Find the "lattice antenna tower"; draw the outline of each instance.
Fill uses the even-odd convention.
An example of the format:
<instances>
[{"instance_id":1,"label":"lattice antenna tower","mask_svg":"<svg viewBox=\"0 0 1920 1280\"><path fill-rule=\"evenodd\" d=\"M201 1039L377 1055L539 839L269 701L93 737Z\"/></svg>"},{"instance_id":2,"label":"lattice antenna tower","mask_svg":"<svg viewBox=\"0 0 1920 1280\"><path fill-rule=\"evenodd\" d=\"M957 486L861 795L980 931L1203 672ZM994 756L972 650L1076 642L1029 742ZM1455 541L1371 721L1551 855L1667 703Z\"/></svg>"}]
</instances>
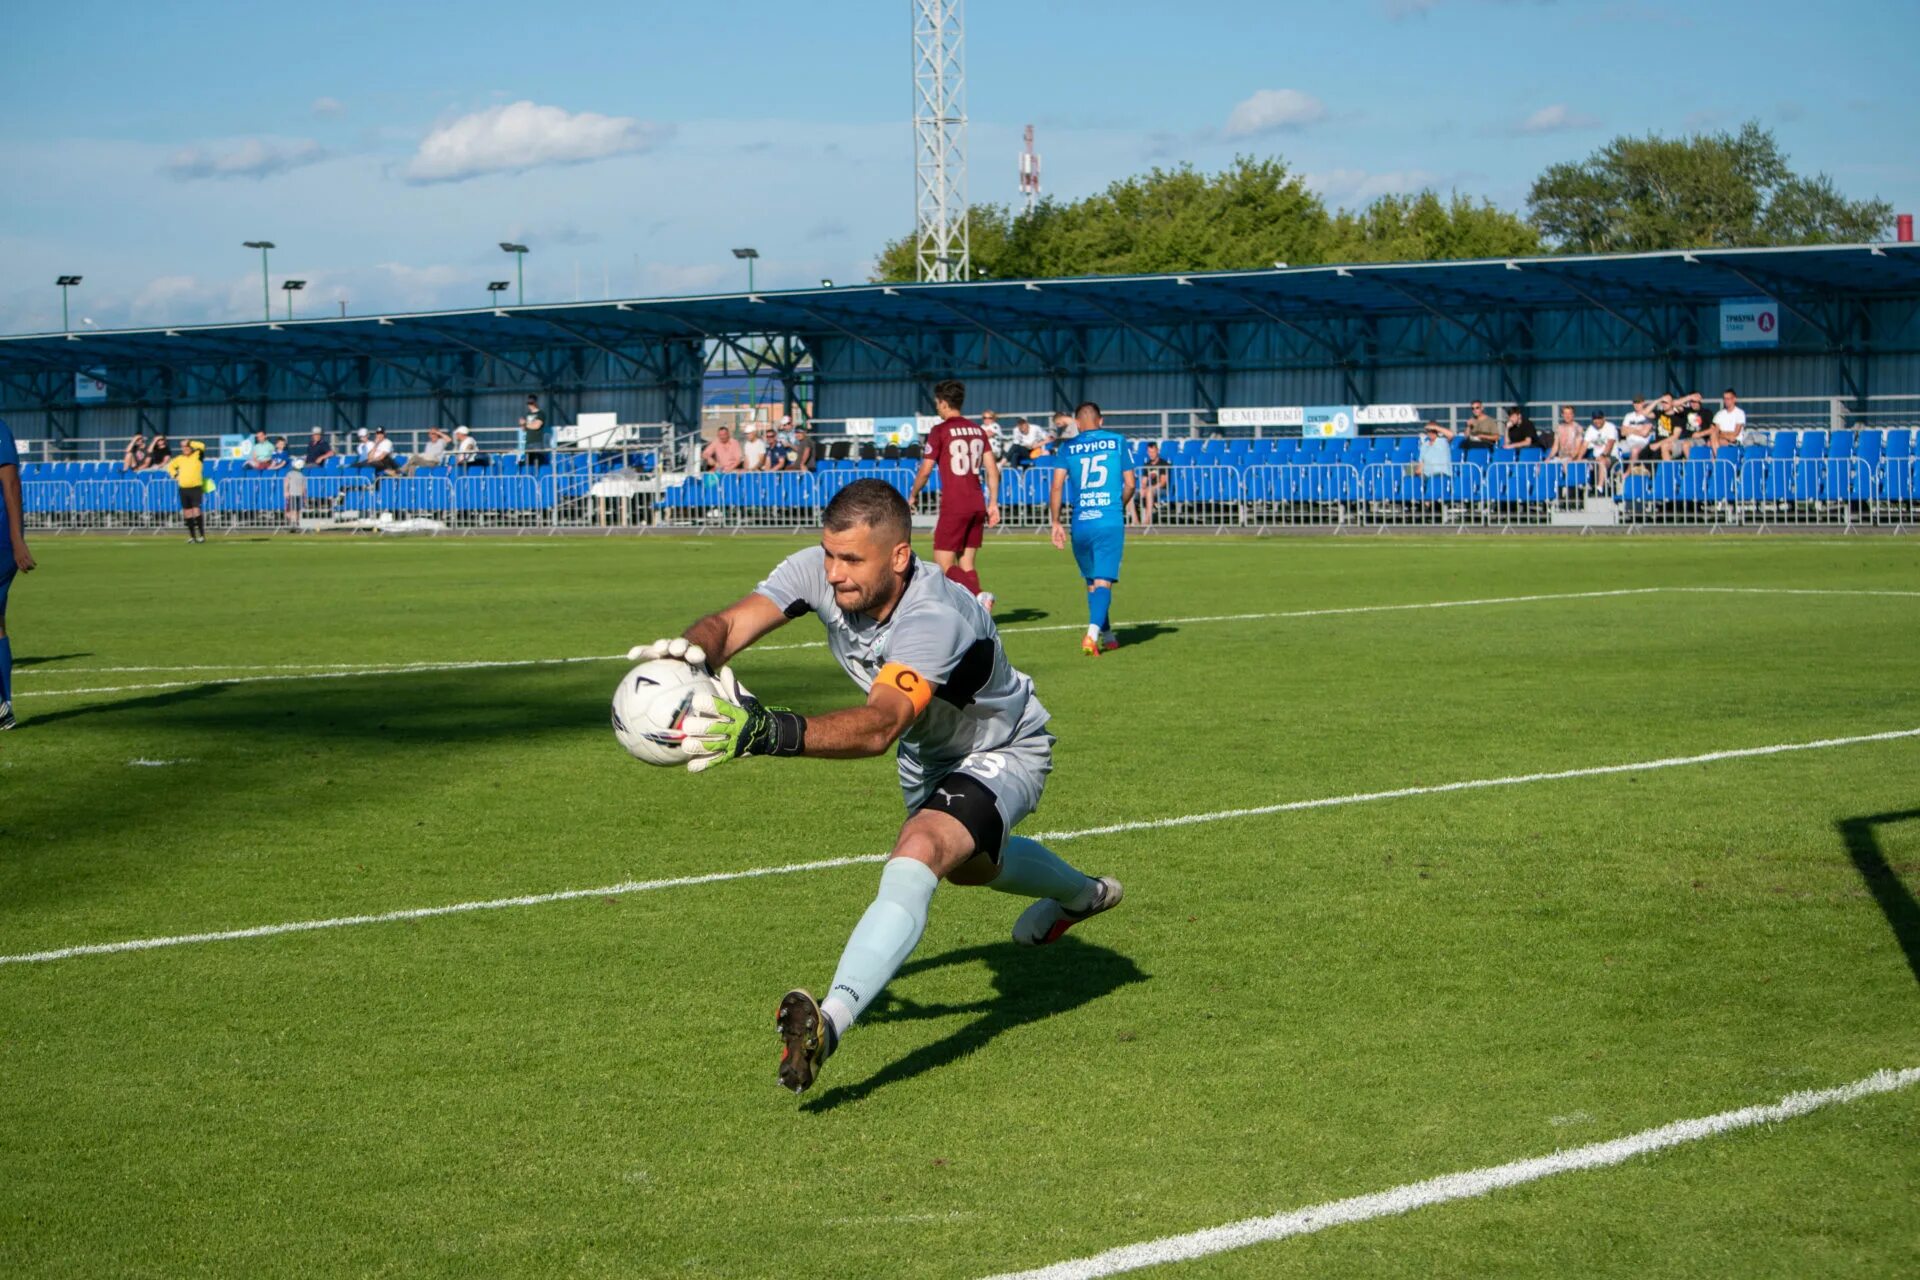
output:
<instances>
[{"instance_id":1,"label":"lattice antenna tower","mask_svg":"<svg viewBox=\"0 0 1920 1280\"><path fill-rule=\"evenodd\" d=\"M1019 174L1019 188L1023 203L1023 214L1032 214L1040 194L1041 184L1040 158L1034 150L1034 128L1032 124L1027 124L1024 131L1024 149L1020 157Z\"/></svg>"},{"instance_id":2,"label":"lattice antenna tower","mask_svg":"<svg viewBox=\"0 0 1920 1280\"><path fill-rule=\"evenodd\" d=\"M963 65L963 0L913 0L914 116L916 154L916 278L924 281L965 280L971 272L966 196L966 123Z\"/></svg>"}]
</instances>

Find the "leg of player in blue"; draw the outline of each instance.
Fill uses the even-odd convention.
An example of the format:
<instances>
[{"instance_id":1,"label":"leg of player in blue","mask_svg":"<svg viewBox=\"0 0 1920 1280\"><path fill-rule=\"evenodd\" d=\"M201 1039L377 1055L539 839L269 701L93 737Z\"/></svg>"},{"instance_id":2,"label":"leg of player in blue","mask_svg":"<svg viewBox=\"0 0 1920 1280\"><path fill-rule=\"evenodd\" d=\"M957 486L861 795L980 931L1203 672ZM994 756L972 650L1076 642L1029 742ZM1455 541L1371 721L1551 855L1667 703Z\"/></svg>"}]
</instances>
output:
<instances>
[{"instance_id":1,"label":"leg of player in blue","mask_svg":"<svg viewBox=\"0 0 1920 1280\"><path fill-rule=\"evenodd\" d=\"M16 571L14 565L9 562L0 573L0 730L12 729L16 723L11 708L11 688L12 650L5 626L6 602L11 583ZM4 506L0 504L0 518L5 518Z\"/></svg>"}]
</instances>

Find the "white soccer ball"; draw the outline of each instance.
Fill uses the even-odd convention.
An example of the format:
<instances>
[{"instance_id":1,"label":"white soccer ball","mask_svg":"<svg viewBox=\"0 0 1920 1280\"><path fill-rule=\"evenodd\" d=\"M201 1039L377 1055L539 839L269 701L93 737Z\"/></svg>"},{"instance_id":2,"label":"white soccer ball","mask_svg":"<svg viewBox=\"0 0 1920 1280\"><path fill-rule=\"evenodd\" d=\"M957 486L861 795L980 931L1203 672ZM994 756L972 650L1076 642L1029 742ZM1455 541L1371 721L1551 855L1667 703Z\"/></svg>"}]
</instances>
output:
<instances>
[{"instance_id":1,"label":"white soccer ball","mask_svg":"<svg viewBox=\"0 0 1920 1280\"><path fill-rule=\"evenodd\" d=\"M667 766L686 764L688 757L681 749L682 726L698 694L714 692L712 679L679 660L658 659L644 662L627 672L612 697L611 722L615 735L630 755L649 764Z\"/></svg>"}]
</instances>

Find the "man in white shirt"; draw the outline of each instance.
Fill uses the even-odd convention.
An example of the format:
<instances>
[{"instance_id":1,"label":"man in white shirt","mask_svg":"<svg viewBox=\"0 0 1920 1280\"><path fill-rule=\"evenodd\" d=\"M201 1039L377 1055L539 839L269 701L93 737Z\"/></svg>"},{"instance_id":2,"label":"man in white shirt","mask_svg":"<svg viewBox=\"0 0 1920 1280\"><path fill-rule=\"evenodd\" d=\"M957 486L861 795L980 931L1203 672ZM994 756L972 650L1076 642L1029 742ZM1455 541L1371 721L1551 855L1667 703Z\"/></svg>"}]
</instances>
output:
<instances>
[{"instance_id":1,"label":"man in white shirt","mask_svg":"<svg viewBox=\"0 0 1920 1280\"><path fill-rule=\"evenodd\" d=\"M1736 445L1740 442L1746 423L1745 411L1737 406L1737 393L1730 388L1723 392L1721 408L1714 413L1706 438L1709 447L1716 450L1723 445Z\"/></svg>"},{"instance_id":2,"label":"man in white shirt","mask_svg":"<svg viewBox=\"0 0 1920 1280\"><path fill-rule=\"evenodd\" d=\"M1011 444L1007 451L1007 461L1013 466L1027 466L1035 455L1044 452L1048 439L1048 433L1044 428L1021 417L1016 423Z\"/></svg>"},{"instance_id":3,"label":"man in white shirt","mask_svg":"<svg viewBox=\"0 0 1920 1280\"><path fill-rule=\"evenodd\" d=\"M1620 427L1620 440L1616 450L1616 456L1628 462L1634 461L1651 439L1652 420L1646 413L1646 399L1642 396L1635 396L1633 400L1631 409L1624 417Z\"/></svg>"},{"instance_id":4,"label":"man in white shirt","mask_svg":"<svg viewBox=\"0 0 1920 1280\"><path fill-rule=\"evenodd\" d=\"M460 425L455 427L453 448L455 465L466 466L476 465L480 455L477 444L466 426Z\"/></svg>"},{"instance_id":5,"label":"man in white shirt","mask_svg":"<svg viewBox=\"0 0 1920 1280\"><path fill-rule=\"evenodd\" d=\"M767 453L758 423L749 423L745 428L745 433L742 445L742 471L756 472L764 469Z\"/></svg>"},{"instance_id":6,"label":"man in white shirt","mask_svg":"<svg viewBox=\"0 0 1920 1280\"><path fill-rule=\"evenodd\" d=\"M1607 420L1603 411L1596 410L1592 416L1592 420L1584 435L1584 441L1588 451L1594 462L1596 483L1599 488L1606 489L1609 471L1620 437L1617 427Z\"/></svg>"}]
</instances>

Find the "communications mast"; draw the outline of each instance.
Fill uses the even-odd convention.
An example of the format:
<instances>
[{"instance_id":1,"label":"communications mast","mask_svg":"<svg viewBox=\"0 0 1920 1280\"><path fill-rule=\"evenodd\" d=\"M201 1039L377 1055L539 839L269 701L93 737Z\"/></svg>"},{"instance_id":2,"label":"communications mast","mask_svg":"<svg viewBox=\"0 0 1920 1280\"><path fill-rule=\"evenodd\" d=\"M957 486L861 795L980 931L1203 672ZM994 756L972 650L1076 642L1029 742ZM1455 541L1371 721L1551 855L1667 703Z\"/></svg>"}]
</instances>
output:
<instances>
[{"instance_id":1,"label":"communications mast","mask_svg":"<svg viewBox=\"0 0 1920 1280\"><path fill-rule=\"evenodd\" d=\"M1023 203L1023 213L1031 214L1036 204L1040 190L1040 159L1034 149L1034 128L1032 124L1027 124L1024 131L1025 148L1020 157L1019 176L1019 188Z\"/></svg>"},{"instance_id":2,"label":"communications mast","mask_svg":"<svg viewBox=\"0 0 1920 1280\"><path fill-rule=\"evenodd\" d=\"M965 103L963 69L963 0L913 0L914 114L916 156L916 278L925 281L965 280L971 276L966 197Z\"/></svg>"}]
</instances>

